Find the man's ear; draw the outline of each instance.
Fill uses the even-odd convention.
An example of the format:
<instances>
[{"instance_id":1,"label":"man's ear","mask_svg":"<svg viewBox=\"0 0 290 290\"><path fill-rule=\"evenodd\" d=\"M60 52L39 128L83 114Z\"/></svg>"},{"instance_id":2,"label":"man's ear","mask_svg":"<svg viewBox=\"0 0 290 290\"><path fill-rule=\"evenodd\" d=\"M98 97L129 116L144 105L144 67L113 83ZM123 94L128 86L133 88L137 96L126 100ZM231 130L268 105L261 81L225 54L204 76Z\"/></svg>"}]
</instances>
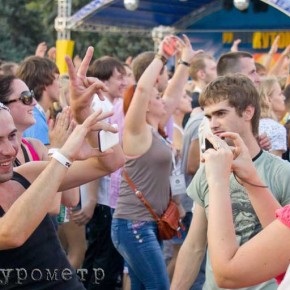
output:
<instances>
[{"instance_id":1,"label":"man's ear","mask_svg":"<svg viewBox=\"0 0 290 290\"><path fill-rule=\"evenodd\" d=\"M252 106L248 106L243 113L243 116L247 121L252 120L253 116L255 112L255 108Z\"/></svg>"}]
</instances>

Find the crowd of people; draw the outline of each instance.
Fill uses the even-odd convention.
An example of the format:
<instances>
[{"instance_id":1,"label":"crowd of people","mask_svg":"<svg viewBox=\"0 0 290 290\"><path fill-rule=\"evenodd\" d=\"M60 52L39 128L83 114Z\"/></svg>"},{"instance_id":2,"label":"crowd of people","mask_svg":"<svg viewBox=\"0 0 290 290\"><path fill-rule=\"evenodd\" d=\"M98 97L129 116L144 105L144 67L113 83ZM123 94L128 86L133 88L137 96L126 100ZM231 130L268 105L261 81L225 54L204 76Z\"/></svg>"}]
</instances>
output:
<instances>
[{"instance_id":1,"label":"crowd of people","mask_svg":"<svg viewBox=\"0 0 290 290\"><path fill-rule=\"evenodd\" d=\"M188 36L167 35L161 40L157 51L144 51L127 63L109 55L93 60L93 47L88 48L84 57L75 61L66 56L68 73L61 76L55 61L55 49L49 49L44 42L39 44L34 55L18 63L3 61L0 66L0 252L0 284L6 289L102 289L106 290L181 289L201 290L226 289L260 290L289 289L290 276L287 238L290 234L290 186L288 180L290 173L289 153L290 143L290 43L275 62L272 55L278 52L279 37L276 38L263 62L258 63L251 53L239 50L239 40L235 41L230 51L221 55L217 60L207 51L193 49ZM165 241L159 239L157 222L144 204L144 199L158 216L163 216L171 199L177 205L183 226L179 230L181 234ZM102 153L100 146L101 130L117 134L120 142ZM169 80L167 61L173 57L175 62L175 69Z\"/></svg>"}]
</instances>

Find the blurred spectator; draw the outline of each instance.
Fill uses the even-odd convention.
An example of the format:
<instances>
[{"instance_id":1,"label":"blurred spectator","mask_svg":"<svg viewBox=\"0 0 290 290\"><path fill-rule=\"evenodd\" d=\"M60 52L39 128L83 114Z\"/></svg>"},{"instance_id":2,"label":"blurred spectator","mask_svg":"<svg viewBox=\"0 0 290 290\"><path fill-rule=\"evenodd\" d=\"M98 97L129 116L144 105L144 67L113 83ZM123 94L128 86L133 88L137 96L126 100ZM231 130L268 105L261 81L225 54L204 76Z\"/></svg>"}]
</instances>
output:
<instances>
[{"instance_id":1,"label":"blurred spectator","mask_svg":"<svg viewBox=\"0 0 290 290\"><path fill-rule=\"evenodd\" d=\"M18 68L18 64L14 62L3 62L0 66L0 75L16 75L16 72Z\"/></svg>"}]
</instances>

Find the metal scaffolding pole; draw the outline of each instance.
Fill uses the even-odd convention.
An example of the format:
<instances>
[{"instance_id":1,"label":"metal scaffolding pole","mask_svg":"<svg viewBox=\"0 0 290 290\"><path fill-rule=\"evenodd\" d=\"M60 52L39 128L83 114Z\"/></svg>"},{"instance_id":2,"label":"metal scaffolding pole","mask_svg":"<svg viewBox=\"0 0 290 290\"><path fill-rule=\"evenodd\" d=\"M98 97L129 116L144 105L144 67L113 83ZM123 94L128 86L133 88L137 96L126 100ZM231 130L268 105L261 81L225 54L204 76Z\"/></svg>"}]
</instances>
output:
<instances>
[{"instance_id":1,"label":"metal scaffolding pole","mask_svg":"<svg viewBox=\"0 0 290 290\"><path fill-rule=\"evenodd\" d=\"M58 0L58 14L55 20L55 28L57 32L57 38L58 40L63 39L69 40L71 36L70 31L70 29L68 29L71 15L71 0Z\"/></svg>"},{"instance_id":2,"label":"metal scaffolding pole","mask_svg":"<svg viewBox=\"0 0 290 290\"><path fill-rule=\"evenodd\" d=\"M65 56L68 55L72 57L73 53L74 43L71 39L71 31L69 27L70 23L71 13L71 0L58 0L58 14L55 20L55 28L57 32L56 51L56 63L58 67L61 74L67 72L67 67L65 61Z\"/></svg>"}]
</instances>

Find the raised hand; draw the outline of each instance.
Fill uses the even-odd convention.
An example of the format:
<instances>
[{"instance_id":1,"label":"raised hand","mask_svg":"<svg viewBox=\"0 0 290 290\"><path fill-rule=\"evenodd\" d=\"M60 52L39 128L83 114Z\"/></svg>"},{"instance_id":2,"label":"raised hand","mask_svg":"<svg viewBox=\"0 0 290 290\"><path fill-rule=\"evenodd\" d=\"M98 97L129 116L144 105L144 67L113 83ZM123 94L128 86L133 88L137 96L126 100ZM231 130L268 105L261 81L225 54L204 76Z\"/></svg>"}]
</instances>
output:
<instances>
[{"instance_id":1,"label":"raised hand","mask_svg":"<svg viewBox=\"0 0 290 290\"><path fill-rule=\"evenodd\" d=\"M178 49L178 44L179 38L173 35L168 35L163 39L159 45L158 52L159 55L162 55L167 59L173 56L177 53Z\"/></svg>"},{"instance_id":2,"label":"raised hand","mask_svg":"<svg viewBox=\"0 0 290 290\"><path fill-rule=\"evenodd\" d=\"M54 47L49 48L47 52L47 54L48 58L55 62L56 60L56 47L52 46Z\"/></svg>"},{"instance_id":3,"label":"raised hand","mask_svg":"<svg viewBox=\"0 0 290 290\"><path fill-rule=\"evenodd\" d=\"M283 56L288 57L290 54L290 43L284 50L282 53Z\"/></svg>"},{"instance_id":4,"label":"raised hand","mask_svg":"<svg viewBox=\"0 0 290 290\"><path fill-rule=\"evenodd\" d=\"M278 52L278 46L280 38L280 37L281 36L277 35L274 40L270 48L269 53L271 55L272 55Z\"/></svg>"},{"instance_id":5,"label":"raised hand","mask_svg":"<svg viewBox=\"0 0 290 290\"><path fill-rule=\"evenodd\" d=\"M238 47L241 42L241 39L238 39L234 40L230 50L231 52L235 52L239 51L239 47Z\"/></svg>"},{"instance_id":6,"label":"raised hand","mask_svg":"<svg viewBox=\"0 0 290 290\"><path fill-rule=\"evenodd\" d=\"M46 42L43 42L39 43L37 47L35 52L35 56L41 57L45 57L46 52L48 48Z\"/></svg>"},{"instance_id":7,"label":"raised hand","mask_svg":"<svg viewBox=\"0 0 290 290\"><path fill-rule=\"evenodd\" d=\"M65 143L60 150L62 154L64 154L70 161L77 160L84 160L94 156L102 156L107 154L111 152L109 148L105 153L101 153L98 148L93 148L86 140L87 135L95 131L106 130L114 133L118 130L109 124L101 121L111 116L112 114L111 112L103 113L99 110L92 113L81 125L77 125Z\"/></svg>"},{"instance_id":8,"label":"raised hand","mask_svg":"<svg viewBox=\"0 0 290 290\"><path fill-rule=\"evenodd\" d=\"M60 148L65 142L69 136L72 132L76 125L76 123L72 118L70 107L65 107L57 116L55 121L51 119L49 121L49 135L51 147L58 148Z\"/></svg>"},{"instance_id":9,"label":"raised hand","mask_svg":"<svg viewBox=\"0 0 290 290\"><path fill-rule=\"evenodd\" d=\"M103 96L103 92L108 90L103 82L96 78L86 77L86 74L91 60L93 56L94 47L88 47L86 54L77 70L74 66L73 62L71 58L67 56L65 59L68 67L68 71L70 82L70 104L72 109L73 115L77 122L82 123L92 112L91 103L95 94L97 94L101 100L104 100Z\"/></svg>"},{"instance_id":10,"label":"raised hand","mask_svg":"<svg viewBox=\"0 0 290 290\"><path fill-rule=\"evenodd\" d=\"M184 61L189 63L190 64L195 56L198 54L203 52L203 50L193 50L191 43L188 37L184 34L182 36L183 41L179 41L179 48L181 51L181 59Z\"/></svg>"},{"instance_id":11,"label":"raised hand","mask_svg":"<svg viewBox=\"0 0 290 290\"><path fill-rule=\"evenodd\" d=\"M229 140L233 143L232 151L234 155L234 159L232 163L232 170L236 176L239 180L241 184L247 183L250 184L257 184L261 183L260 178L259 178L255 167L248 149L239 134L230 132L225 132L221 134L221 137L225 138Z\"/></svg>"},{"instance_id":12,"label":"raised hand","mask_svg":"<svg viewBox=\"0 0 290 290\"><path fill-rule=\"evenodd\" d=\"M203 152L201 157L201 161L205 163L205 167L207 179L209 183L213 183L217 181L222 178L229 178L230 174L232 171L232 166L234 155L232 150L230 146L223 140L216 136L212 134L207 134L206 137L213 146L213 148L208 149Z\"/></svg>"}]
</instances>

